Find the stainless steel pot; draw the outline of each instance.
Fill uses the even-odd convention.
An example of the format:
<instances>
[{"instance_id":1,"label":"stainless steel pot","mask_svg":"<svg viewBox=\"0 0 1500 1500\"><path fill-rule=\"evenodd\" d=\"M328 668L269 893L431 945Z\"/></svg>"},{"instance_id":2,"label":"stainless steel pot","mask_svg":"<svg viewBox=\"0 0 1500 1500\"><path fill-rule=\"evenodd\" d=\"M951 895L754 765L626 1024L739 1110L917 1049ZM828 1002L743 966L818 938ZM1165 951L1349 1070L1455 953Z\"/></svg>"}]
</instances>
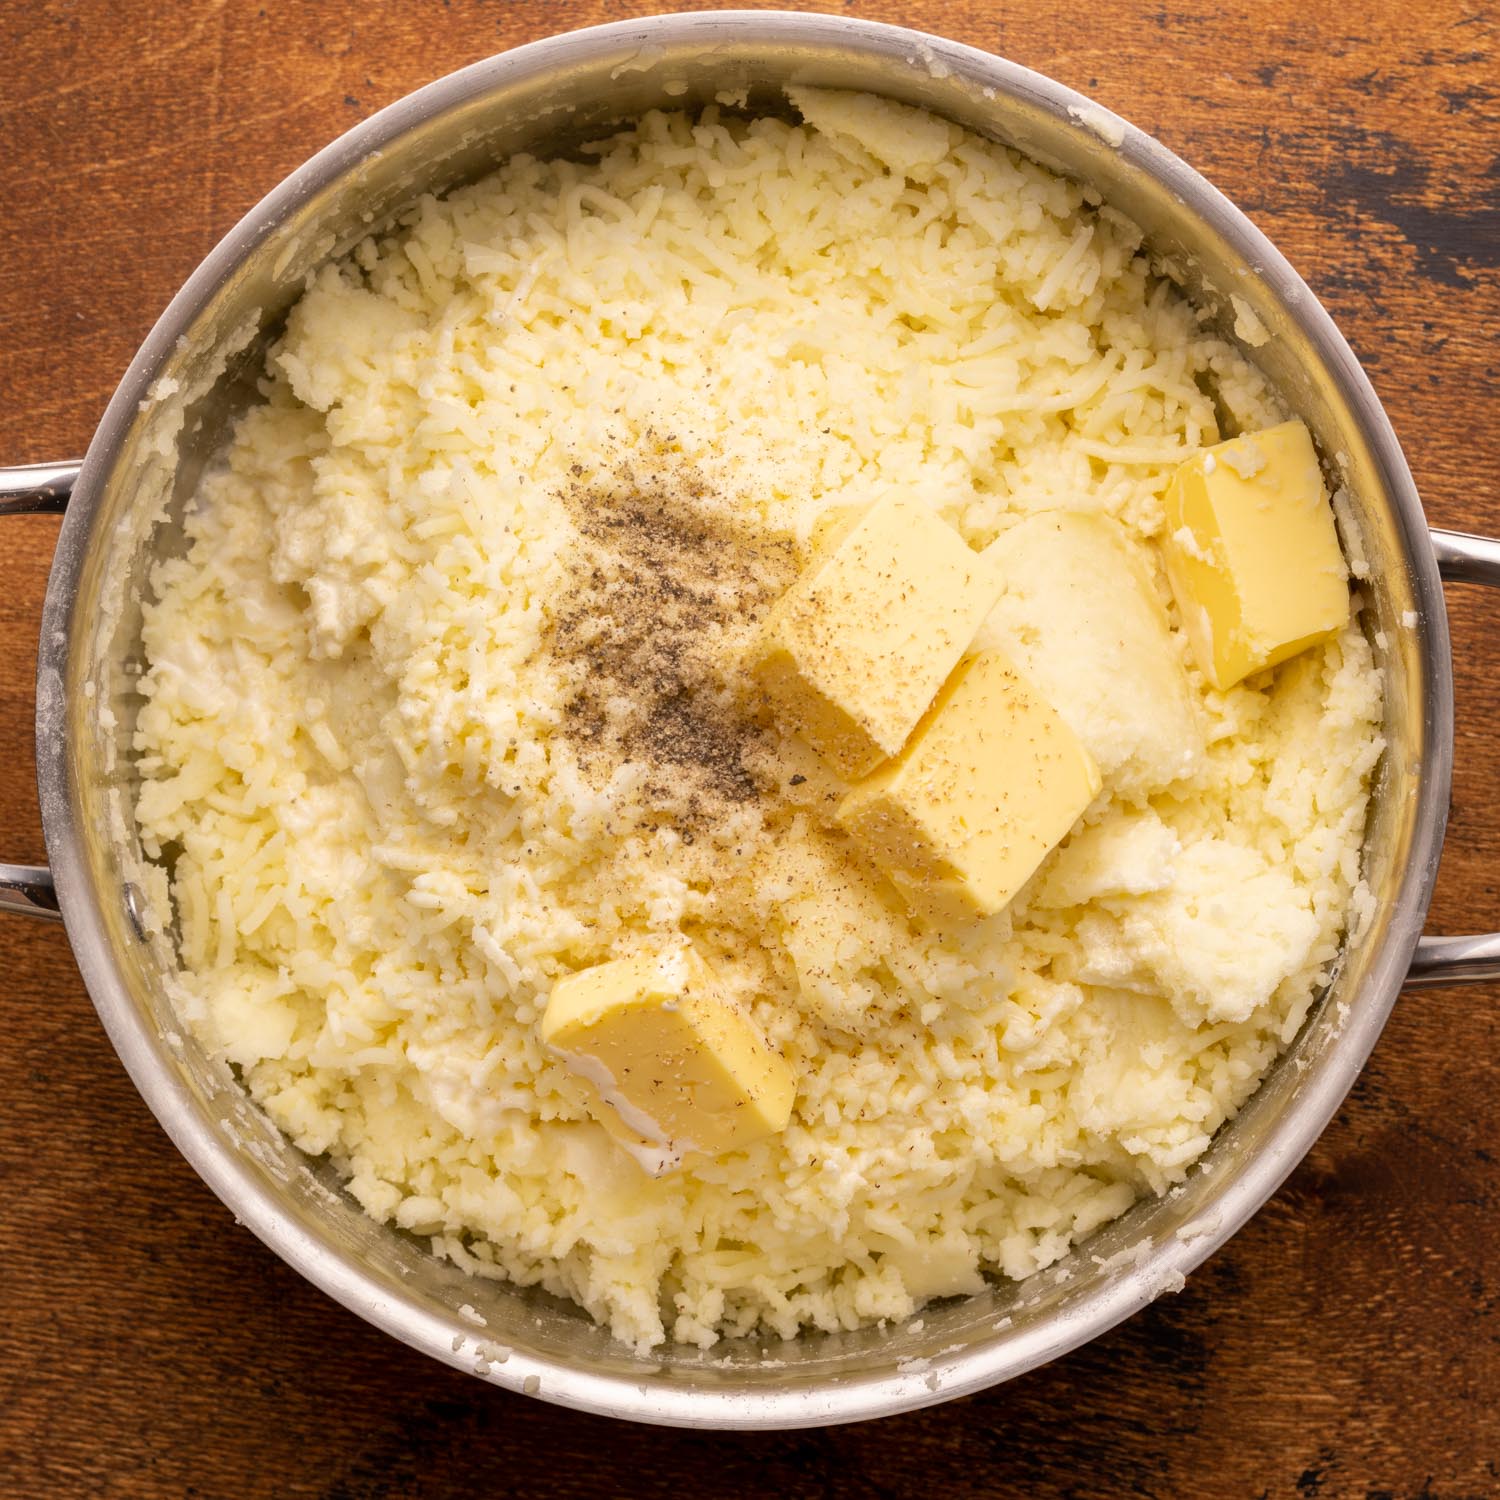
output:
<instances>
[{"instance_id":1,"label":"stainless steel pot","mask_svg":"<svg viewBox=\"0 0 1500 1500\"><path fill-rule=\"evenodd\" d=\"M715 12L618 23L539 42L472 66L402 100L340 138L268 195L211 253L172 302L124 376L82 463L10 471L0 501L6 512L66 509L42 620L37 687L37 766L50 870L0 866L5 906L62 917L99 1016L140 1091L183 1154L234 1213L290 1264L352 1310L415 1347L497 1384L589 1411L687 1427L756 1428L828 1424L902 1411L998 1383L1083 1343L1173 1288L1261 1205L1322 1131L1371 1050L1400 987L1500 977L1500 937L1421 938L1449 800L1453 719L1448 629L1439 577L1500 585L1500 542L1427 529L1413 482L1384 412L1345 342L1304 283L1248 219L1165 148L1084 98L1021 67L935 37L845 18L793 13ZM645 108L694 106L727 89L748 88L751 106L779 110L785 81L873 91L934 110L1089 183L1140 223L1193 295L1220 311L1225 329L1262 326L1269 337L1250 352L1312 427L1349 489L1369 572L1364 584L1387 686L1384 753L1364 861L1378 911L1350 940L1329 993L1258 1092L1179 1190L1136 1207L1044 1274L930 1309L912 1326L634 1358L573 1308L543 1296L470 1279L360 1212L328 1167L293 1150L172 1016L170 949L145 934L137 914L140 851L131 820L129 743L145 572L154 556L181 543L177 520L308 268L347 249L415 196L477 176L514 151L555 152Z\"/></svg>"}]
</instances>

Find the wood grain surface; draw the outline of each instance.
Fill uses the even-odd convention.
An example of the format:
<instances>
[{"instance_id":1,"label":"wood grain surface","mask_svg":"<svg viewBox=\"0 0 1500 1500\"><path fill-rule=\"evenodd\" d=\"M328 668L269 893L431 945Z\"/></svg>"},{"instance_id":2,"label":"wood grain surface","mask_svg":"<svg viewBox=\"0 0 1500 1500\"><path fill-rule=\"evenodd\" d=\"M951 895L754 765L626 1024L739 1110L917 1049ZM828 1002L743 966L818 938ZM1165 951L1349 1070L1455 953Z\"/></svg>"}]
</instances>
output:
<instances>
[{"instance_id":1,"label":"wood grain surface","mask_svg":"<svg viewBox=\"0 0 1500 1500\"><path fill-rule=\"evenodd\" d=\"M1240 1496L1451 1500L1500 1494L1500 1163L1497 986L1406 995L1357 1087L1320 1143L1269 1206L1175 1296L1070 1357L987 1394L899 1419L821 1432L735 1436L638 1430L501 1393L406 1350L326 1300L238 1227L161 1134L109 1049L60 930L9 919L0 924L7 1043L0 1047L0 1496L418 1497L489 1493L566 1497L819 1495ZM939 31L1052 74L1155 133L1247 209L1320 293L1365 363L1402 437L1433 523L1500 534L1500 19L1492 6L1446 0L1197 1L877 0L858 13ZM0 0L0 462L78 454L148 326L198 260L258 197L337 132L414 87L473 60L547 33L651 10L624 0L438 4ZM1443 932L1500 924L1499 600L1452 590L1459 723L1453 815L1431 926ZM34 642L56 521L35 518L0 525L0 856L42 858L31 753Z\"/></svg>"}]
</instances>

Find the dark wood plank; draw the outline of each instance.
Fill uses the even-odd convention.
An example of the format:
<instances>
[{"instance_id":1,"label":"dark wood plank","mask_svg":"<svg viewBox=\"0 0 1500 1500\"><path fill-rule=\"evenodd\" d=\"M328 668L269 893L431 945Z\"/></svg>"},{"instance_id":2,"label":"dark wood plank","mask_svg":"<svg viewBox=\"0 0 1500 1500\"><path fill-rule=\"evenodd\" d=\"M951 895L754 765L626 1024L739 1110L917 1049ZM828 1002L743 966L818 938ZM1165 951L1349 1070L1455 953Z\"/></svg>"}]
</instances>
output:
<instances>
[{"instance_id":1,"label":"dark wood plank","mask_svg":"<svg viewBox=\"0 0 1500 1500\"><path fill-rule=\"evenodd\" d=\"M1406 996L1341 1115L1280 1195L1185 1290L1094 1345L1004 1388L945 1408L855 1429L752 1437L654 1432L582 1417L489 1390L379 1336L311 1289L234 1224L161 1135L111 1053L58 930L0 922L10 1041L0 1052L0 1287L0 1470L7 1495L423 1497L496 1490L545 1495L874 1495L1476 1497L1500 1493L1500 1286L1492 1259L1500 1194L1496 988ZM1268 0L1256 6L1190 7L1167 0L1103 0L1072 10L1043 0L879 1L861 14L927 27L1010 56L1084 90L1162 138L1247 208L1310 279L1366 363L1404 441L1434 523L1499 533L1500 18L1482 4ZM652 9L632 2L366 6L352 2L120 6L105 0L53 0L0 9L7 88L0 105L0 460L21 461L81 452L116 380L159 309L212 243L261 193L350 122L456 66L545 33ZM1496 603L1462 590L1452 596L1459 726L1454 812L1432 925L1455 931L1500 921L1500 836L1491 801L1500 776ZM34 637L56 522L39 518L0 526L0 766L5 858L41 858L30 746Z\"/></svg>"}]
</instances>

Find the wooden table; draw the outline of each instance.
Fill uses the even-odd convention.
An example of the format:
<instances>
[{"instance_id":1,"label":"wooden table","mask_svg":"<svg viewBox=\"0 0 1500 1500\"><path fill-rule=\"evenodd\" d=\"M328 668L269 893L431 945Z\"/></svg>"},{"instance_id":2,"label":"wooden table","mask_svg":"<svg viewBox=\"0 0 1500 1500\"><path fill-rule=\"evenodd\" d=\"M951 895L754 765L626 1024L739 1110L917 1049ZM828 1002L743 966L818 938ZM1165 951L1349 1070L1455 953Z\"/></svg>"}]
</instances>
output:
<instances>
[{"instance_id":1,"label":"wooden table","mask_svg":"<svg viewBox=\"0 0 1500 1500\"><path fill-rule=\"evenodd\" d=\"M490 1389L378 1335L294 1275L235 1222L179 1158L136 1095L102 1034L59 928L0 922L8 1042L0 1051L0 1491L7 1496L372 1496L863 1495L1474 1497L1500 1494L1499 1125L1496 987L1407 995L1343 1111L1281 1194L1179 1294L1053 1366L966 1402L831 1432L734 1436L662 1432L591 1419ZM1228 6L1157 1L877 0L861 14L938 30L1030 65L1091 94L1177 150L1254 215L1322 296L1363 359L1395 423L1435 524L1500 533L1500 21L1492 9L1453 0L1275 0ZM0 10L0 330L0 459L19 463L81 452L125 364L171 294L223 232L281 177L345 127L434 76L536 36L651 9L625 0L544 3L123 5L106 0L16 1ZM1453 817L1431 927L1446 932L1500 923L1500 696L1495 603L1463 589L1452 594L1459 727ZM39 517L1 526L0 817L4 858L42 859L31 752L33 647L56 521Z\"/></svg>"}]
</instances>

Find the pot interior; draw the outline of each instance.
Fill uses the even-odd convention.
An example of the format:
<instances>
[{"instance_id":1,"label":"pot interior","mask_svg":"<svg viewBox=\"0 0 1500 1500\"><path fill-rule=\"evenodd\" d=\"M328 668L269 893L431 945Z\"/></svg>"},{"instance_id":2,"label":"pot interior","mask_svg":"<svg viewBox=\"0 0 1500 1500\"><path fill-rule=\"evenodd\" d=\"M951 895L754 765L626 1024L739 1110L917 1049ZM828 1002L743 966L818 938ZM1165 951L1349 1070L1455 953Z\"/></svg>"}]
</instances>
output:
<instances>
[{"instance_id":1,"label":"pot interior","mask_svg":"<svg viewBox=\"0 0 1500 1500\"><path fill-rule=\"evenodd\" d=\"M1394 439L1349 353L1303 284L1215 193L1147 137L1036 75L938 40L832 17L716 14L622 24L540 44L479 64L391 108L332 145L236 227L175 301L130 370L98 433L61 545L38 695L45 819L79 962L119 1050L177 1143L239 1216L325 1289L420 1348L495 1381L596 1410L654 1420L721 1426L810 1424L901 1409L994 1382L1077 1344L1166 1290L1240 1225L1300 1157L1338 1103L1383 1024L1420 925L1433 874L1447 784L1447 631L1419 507ZM1364 859L1378 914L1348 942L1344 965L1294 1044L1182 1187L1105 1227L1049 1272L928 1308L915 1324L777 1343L760 1338L637 1360L573 1307L541 1294L469 1278L409 1237L373 1223L343 1192L331 1167L293 1150L173 1015L171 942L144 935L136 919L142 855L133 827L130 754L142 603L153 558L181 545L182 508L249 397L266 349L310 268L350 247L417 197L481 176L513 152L563 153L644 109L701 106L723 91L745 89L750 113L784 112L787 81L873 91L934 110L1090 184L1144 227L1165 268L1233 334L1237 325L1257 341L1248 351L1318 436L1332 483L1349 487L1354 548L1368 559L1366 619L1386 676L1386 741Z\"/></svg>"}]
</instances>

